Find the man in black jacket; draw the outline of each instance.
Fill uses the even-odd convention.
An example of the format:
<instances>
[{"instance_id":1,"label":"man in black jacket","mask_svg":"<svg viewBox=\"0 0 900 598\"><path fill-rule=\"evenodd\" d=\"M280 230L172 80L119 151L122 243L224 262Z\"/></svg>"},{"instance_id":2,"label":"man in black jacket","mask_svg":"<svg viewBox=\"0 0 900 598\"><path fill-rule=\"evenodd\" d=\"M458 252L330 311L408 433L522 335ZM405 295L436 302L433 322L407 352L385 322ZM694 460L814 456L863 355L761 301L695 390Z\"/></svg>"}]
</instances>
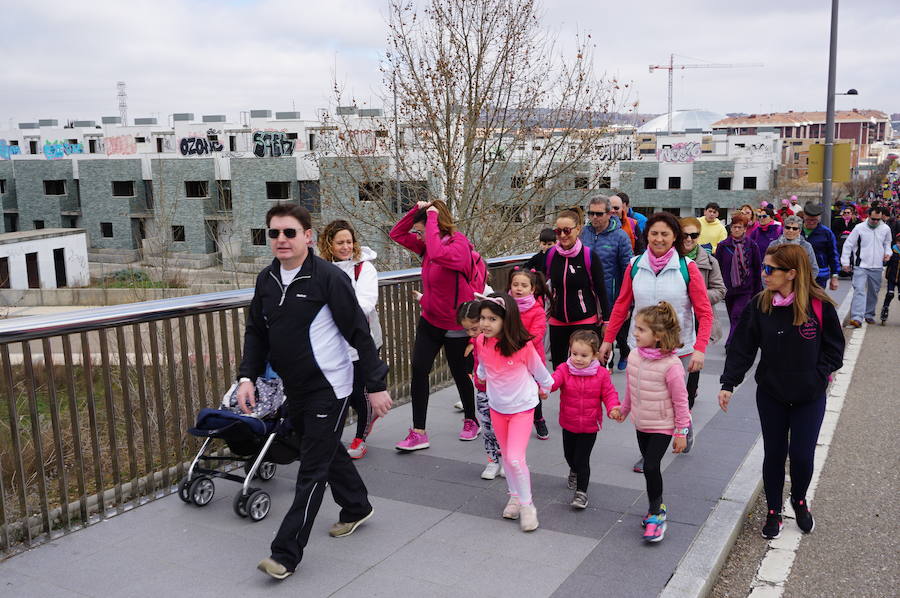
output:
<instances>
[{"instance_id":1,"label":"man in black jacket","mask_svg":"<svg viewBox=\"0 0 900 598\"><path fill-rule=\"evenodd\" d=\"M300 465L294 500L271 545L271 556L259 562L258 568L278 580L291 575L300 562L327 483L335 500L341 507L339 519L328 533L335 538L349 535L373 514L366 488L340 439L353 382L353 366L348 352L351 346L357 350L372 408L378 416L385 416L392 404L386 388L387 367L379 358L365 317L356 300L350 280L340 269L308 252L308 245L312 235L310 213L300 205L278 204L265 215L274 261L258 275L247 321L237 397L246 414L254 403L254 379L263 373L267 359L283 380L289 413L300 442Z\"/></svg>"}]
</instances>

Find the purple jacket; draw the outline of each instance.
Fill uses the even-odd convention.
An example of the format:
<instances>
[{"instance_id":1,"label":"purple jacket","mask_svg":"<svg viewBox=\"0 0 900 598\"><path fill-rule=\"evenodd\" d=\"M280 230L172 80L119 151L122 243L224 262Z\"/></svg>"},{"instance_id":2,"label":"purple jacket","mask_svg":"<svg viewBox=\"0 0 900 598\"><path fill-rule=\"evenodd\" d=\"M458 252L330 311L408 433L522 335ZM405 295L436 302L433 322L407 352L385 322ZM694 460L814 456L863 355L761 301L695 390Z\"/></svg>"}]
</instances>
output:
<instances>
[{"instance_id":1,"label":"purple jacket","mask_svg":"<svg viewBox=\"0 0 900 598\"><path fill-rule=\"evenodd\" d=\"M747 294L754 295L762 290L761 271L761 260L757 251L753 251L755 245L749 238L746 242L746 247L749 260L749 272L747 278L738 286L732 285L731 271L735 250L734 239L730 236L718 244L715 255L720 265L722 275L727 289L726 297Z\"/></svg>"},{"instance_id":2,"label":"purple jacket","mask_svg":"<svg viewBox=\"0 0 900 598\"><path fill-rule=\"evenodd\" d=\"M748 236L748 239L756 245L761 265L767 249L771 242L780 237L783 230L781 224L772 221L765 230L761 226L757 226Z\"/></svg>"}]
</instances>

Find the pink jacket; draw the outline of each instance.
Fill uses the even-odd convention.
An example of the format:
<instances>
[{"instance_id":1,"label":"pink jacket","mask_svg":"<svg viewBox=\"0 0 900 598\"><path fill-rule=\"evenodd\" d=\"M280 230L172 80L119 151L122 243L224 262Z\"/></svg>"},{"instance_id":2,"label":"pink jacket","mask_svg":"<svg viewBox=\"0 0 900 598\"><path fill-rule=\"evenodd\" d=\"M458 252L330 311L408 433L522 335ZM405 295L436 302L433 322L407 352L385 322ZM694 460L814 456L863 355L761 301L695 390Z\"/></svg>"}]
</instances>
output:
<instances>
[{"instance_id":1,"label":"pink jacket","mask_svg":"<svg viewBox=\"0 0 900 598\"><path fill-rule=\"evenodd\" d=\"M546 363L546 356L544 346L544 340L547 324L547 318L545 308L542 300L538 299L532 307L525 312L520 314L522 322L527 331L534 337L531 342L542 361Z\"/></svg>"},{"instance_id":2,"label":"pink jacket","mask_svg":"<svg viewBox=\"0 0 900 598\"><path fill-rule=\"evenodd\" d=\"M673 353L663 353L656 349L637 349L630 352L626 374L626 392L621 411L623 415L631 414L636 429L642 432L672 434L676 428L682 429L690 425L691 419L689 410L684 368L679 358Z\"/></svg>"},{"instance_id":3,"label":"pink jacket","mask_svg":"<svg viewBox=\"0 0 900 598\"><path fill-rule=\"evenodd\" d=\"M474 296L466 280L472 278L472 255L473 245L460 231L444 237L440 236L436 213L428 212L426 221L424 241L410 231L419 208L414 207L390 230L390 238L399 244L422 257L422 277L423 295L421 299L422 314L426 321L439 328L446 330L460 330L461 326L456 322L456 307L461 303L472 300Z\"/></svg>"},{"instance_id":4,"label":"pink jacket","mask_svg":"<svg viewBox=\"0 0 900 598\"><path fill-rule=\"evenodd\" d=\"M497 349L497 338L485 338L483 334L476 338L476 348L479 352L479 364L476 377L486 382L489 407L499 413L512 414L523 412L535 408L539 400L538 396L539 388L548 393L554 380L530 343L510 356L504 356Z\"/></svg>"},{"instance_id":5,"label":"pink jacket","mask_svg":"<svg viewBox=\"0 0 900 598\"><path fill-rule=\"evenodd\" d=\"M469 342L473 348L472 357L473 355L473 383L477 391L482 392L486 392L486 386L483 380L479 379L477 374L480 361L479 360L479 347L475 338L470 338Z\"/></svg>"},{"instance_id":6,"label":"pink jacket","mask_svg":"<svg viewBox=\"0 0 900 598\"><path fill-rule=\"evenodd\" d=\"M595 375L586 376L572 374L568 363L562 363L553 374L554 383L552 390L561 389L560 400L559 425L572 433L594 433L601 429L603 416L601 403L606 406L607 416L611 409L620 406L618 395L607 369L599 366Z\"/></svg>"}]
</instances>

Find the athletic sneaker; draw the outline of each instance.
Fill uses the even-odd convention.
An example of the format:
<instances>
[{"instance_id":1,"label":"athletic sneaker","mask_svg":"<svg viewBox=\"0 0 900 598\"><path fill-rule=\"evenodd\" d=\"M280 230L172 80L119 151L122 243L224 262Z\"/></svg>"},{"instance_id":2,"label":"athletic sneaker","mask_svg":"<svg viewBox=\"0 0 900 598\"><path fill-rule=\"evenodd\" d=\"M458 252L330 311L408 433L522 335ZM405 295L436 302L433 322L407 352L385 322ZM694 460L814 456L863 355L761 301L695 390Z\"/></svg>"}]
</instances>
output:
<instances>
[{"instance_id":1,"label":"athletic sneaker","mask_svg":"<svg viewBox=\"0 0 900 598\"><path fill-rule=\"evenodd\" d=\"M537 516L536 508L533 503L526 505L520 505L519 522L521 531L526 532L533 531L539 527L539 524Z\"/></svg>"},{"instance_id":2,"label":"athletic sneaker","mask_svg":"<svg viewBox=\"0 0 900 598\"><path fill-rule=\"evenodd\" d=\"M498 462L493 461L489 460L481 474L481 478L487 480L493 480L500 474L502 467Z\"/></svg>"},{"instance_id":3,"label":"athletic sneaker","mask_svg":"<svg viewBox=\"0 0 900 598\"><path fill-rule=\"evenodd\" d=\"M617 365L617 369L620 371L624 371L627 367L627 358L620 358Z\"/></svg>"},{"instance_id":4,"label":"athletic sneaker","mask_svg":"<svg viewBox=\"0 0 900 598\"><path fill-rule=\"evenodd\" d=\"M577 485L577 475L574 471L570 470L567 480L567 487L572 490L575 490Z\"/></svg>"},{"instance_id":5,"label":"athletic sneaker","mask_svg":"<svg viewBox=\"0 0 900 598\"><path fill-rule=\"evenodd\" d=\"M537 437L543 440L548 439L550 434L545 421L542 417L541 419L535 421L534 424L536 431Z\"/></svg>"},{"instance_id":6,"label":"athletic sneaker","mask_svg":"<svg viewBox=\"0 0 900 598\"><path fill-rule=\"evenodd\" d=\"M588 505L588 500L587 493L582 491L576 491L574 495L573 499L570 504L573 508L580 509L585 509Z\"/></svg>"},{"instance_id":7,"label":"athletic sneaker","mask_svg":"<svg viewBox=\"0 0 900 598\"><path fill-rule=\"evenodd\" d=\"M791 499L791 503L794 510L796 523L803 533L810 533L815 528L815 522L809 510L807 501L804 499L797 501Z\"/></svg>"},{"instance_id":8,"label":"athletic sneaker","mask_svg":"<svg viewBox=\"0 0 900 598\"><path fill-rule=\"evenodd\" d=\"M775 539L780 537L783 524L783 520L782 515L774 510L769 510L767 516L766 521L761 531L763 537L767 539Z\"/></svg>"},{"instance_id":9,"label":"athletic sneaker","mask_svg":"<svg viewBox=\"0 0 900 598\"><path fill-rule=\"evenodd\" d=\"M339 521L332 525L329 531L329 535L336 538L348 536L354 532L359 526L370 518L371 518L374 513L374 507L366 516L365 516L358 520L350 522L341 522Z\"/></svg>"},{"instance_id":10,"label":"athletic sneaker","mask_svg":"<svg viewBox=\"0 0 900 598\"><path fill-rule=\"evenodd\" d=\"M686 444L685 448L682 453L685 454L689 453L693 446L694 442L694 430L692 424L688 429L686 437Z\"/></svg>"},{"instance_id":11,"label":"athletic sneaker","mask_svg":"<svg viewBox=\"0 0 900 598\"><path fill-rule=\"evenodd\" d=\"M859 328L863 325L862 324L861 322L855 319L850 319L845 327L849 328Z\"/></svg>"},{"instance_id":12,"label":"athletic sneaker","mask_svg":"<svg viewBox=\"0 0 900 598\"><path fill-rule=\"evenodd\" d=\"M872 325L876 324L876 320L875 319L870 317L866 317L865 320L866 323Z\"/></svg>"},{"instance_id":13,"label":"athletic sneaker","mask_svg":"<svg viewBox=\"0 0 900 598\"><path fill-rule=\"evenodd\" d=\"M502 513L502 518L510 519L514 520L519 518L521 505L519 503L518 497L510 496L509 500Z\"/></svg>"},{"instance_id":14,"label":"athletic sneaker","mask_svg":"<svg viewBox=\"0 0 900 598\"><path fill-rule=\"evenodd\" d=\"M429 448L430 445L427 433L420 434L410 427L407 437L395 445L395 449L403 451L414 451Z\"/></svg>"},{"instance_id":15,"label":"athletic sneaker","mask_svg":"<svg viewBox=\"0 0 900 598\"><path fill-rule=\"evenodd\" d=\"M349 456L353 459L359 459L363 457L367 452L367 447L366 443L363 439L356 437L352 442L348 450Z\"/></svg>"},{"instance_id":16,"label":"athletic sneaker","mask_svg":"<svg viewBox=\"0 0 900 598\"><path fill-rule=\"evenodd\" d=\"M643 468L644 460L642 456L633 466L633 471L637 473L643 473Z\"/></svg>"},{"instance_id":17,"label":"athletic sneaker","mask_svg":"<svg viewBox=\"0 0 900 598\"><path fill-rule=\"evenodd\" d=\"M459 435L459 440L464 441L470 441L475 440L479 435L481 430L477 421L473 419L464 419L463 427Z\"/></svg>"},{"instance_id":18,"label":"athletic sneaker","mask_svg":"<svg viewBox=\"0 0 900 598\"><path fill-rule=\"evenodd\" d=\"M453 408L460 412L464 411L464 408L461 400L460 400L453 404Z\"/></svg>"},{"instance_id":19,"label":"athletic sneaker","mask_svg":"<svg viewBox=\"0 0 900 598\"><path fill-rule=\"evenodd\" d=\"M288 569L283 565L270 557L268 557L259 562L257 567L259 570L264 572L276 579L282 580L291 575L293 571Z\"/></svg>"},{"instance_id":20,"label":"athletic sneaker","mask_svg":"<svg viewBox=\"0 0 900 598\"><path fill-rule=\"evenodd\" d=\"M658 513L652 514L646 519L646 523L644 528L643 539L648 542L655 543L661 541L664 537L667 525L666 523L667 513L666 505L662 504Z\"/></svg>"}]
</instances>

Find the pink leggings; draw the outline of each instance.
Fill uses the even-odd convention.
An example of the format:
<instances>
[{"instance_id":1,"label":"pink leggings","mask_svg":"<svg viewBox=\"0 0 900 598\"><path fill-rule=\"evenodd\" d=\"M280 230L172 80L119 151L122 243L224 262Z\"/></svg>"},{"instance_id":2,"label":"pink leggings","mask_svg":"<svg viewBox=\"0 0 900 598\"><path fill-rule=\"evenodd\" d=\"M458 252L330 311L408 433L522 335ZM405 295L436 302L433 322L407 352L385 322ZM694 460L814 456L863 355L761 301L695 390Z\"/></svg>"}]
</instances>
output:
<instances>
[{"instance_id":1,"label":"pink leggings","mask_svg":"<svg viewBox=\"0 0 900 598\"><path fill-rule=\"evenodd\" d=\"M530 475L526 460L526 452L533 425L533 409L513 414L503 414L491 409L491 420L501 451L501 455L510 495L519 499L520 504L527 505L532 503Z\"/></svg>"}]
</instances>

